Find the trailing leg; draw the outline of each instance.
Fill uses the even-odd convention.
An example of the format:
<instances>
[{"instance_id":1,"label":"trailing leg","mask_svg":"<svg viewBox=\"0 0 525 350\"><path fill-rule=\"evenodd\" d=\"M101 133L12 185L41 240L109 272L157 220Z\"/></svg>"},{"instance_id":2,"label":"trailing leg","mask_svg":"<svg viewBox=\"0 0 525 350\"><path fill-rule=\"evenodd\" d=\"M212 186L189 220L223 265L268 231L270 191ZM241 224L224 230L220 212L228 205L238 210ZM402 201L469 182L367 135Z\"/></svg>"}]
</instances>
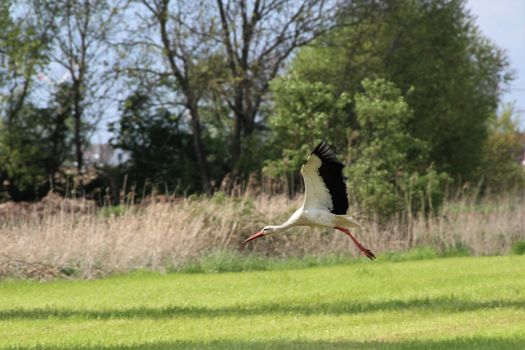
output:
<instances>
[{"instance_id":1,"label":"trailing leg","mask_svg":"<svg viewBox=\"0 0 525 350\"><path fill-rule=\"evenodd\" d=\"M335 229L339 230L343 232L349 236L356 245L363 255L367 256L370 260L376 259L375 255L368 249L362 246L360 242L353 236L349 230L343 227L339 226L335 226Z\"/></svg>"}]
</instances>

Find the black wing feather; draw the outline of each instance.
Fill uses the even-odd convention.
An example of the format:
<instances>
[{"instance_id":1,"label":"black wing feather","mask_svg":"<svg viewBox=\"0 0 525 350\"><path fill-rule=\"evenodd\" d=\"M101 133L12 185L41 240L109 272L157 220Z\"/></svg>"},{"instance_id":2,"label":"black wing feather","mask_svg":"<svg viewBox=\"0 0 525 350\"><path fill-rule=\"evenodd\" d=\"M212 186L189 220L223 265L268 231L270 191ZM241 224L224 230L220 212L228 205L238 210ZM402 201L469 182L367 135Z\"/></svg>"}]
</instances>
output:
<instances>
[{"instance_id":1,"label":"black wing feather","mask_svg":"<svg viewBox=\"0 0 525 350\"><path fill-rule=\"evenodd\" d=\"M346 215L349 206L345 178L342 171L345 166L337 160L336 155L326 142L324 140L311 152L321 159L322 163L318 171L324 183L328 189L331 197L333 206L332 213L338 215Z\"/></svg>"}]
</instances>

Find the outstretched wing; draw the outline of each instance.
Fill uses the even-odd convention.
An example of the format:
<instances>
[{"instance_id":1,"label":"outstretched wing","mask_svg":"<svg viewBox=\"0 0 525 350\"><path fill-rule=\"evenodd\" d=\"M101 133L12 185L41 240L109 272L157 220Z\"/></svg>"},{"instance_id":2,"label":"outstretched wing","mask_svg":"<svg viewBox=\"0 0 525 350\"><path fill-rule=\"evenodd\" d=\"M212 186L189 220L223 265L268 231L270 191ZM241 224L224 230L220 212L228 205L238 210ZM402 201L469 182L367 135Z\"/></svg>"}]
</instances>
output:
<instances>
[{"instance_id":1,"label":"outstretched wing","mask_svg":"<svg viewBox=\"0 0 525 350\"><path fill-rule=\"evenodd\" d=\"M309 157L306 163L302 166L301 171L305 185L305 192L304 208L309 209L311 208L327 210L337 215L346 215L348 208L348 203L347 190L344 177L342 171L344 165L337 161L335 154L325 141L322 141L314 150Z\"/></svg>"}]
</instances>

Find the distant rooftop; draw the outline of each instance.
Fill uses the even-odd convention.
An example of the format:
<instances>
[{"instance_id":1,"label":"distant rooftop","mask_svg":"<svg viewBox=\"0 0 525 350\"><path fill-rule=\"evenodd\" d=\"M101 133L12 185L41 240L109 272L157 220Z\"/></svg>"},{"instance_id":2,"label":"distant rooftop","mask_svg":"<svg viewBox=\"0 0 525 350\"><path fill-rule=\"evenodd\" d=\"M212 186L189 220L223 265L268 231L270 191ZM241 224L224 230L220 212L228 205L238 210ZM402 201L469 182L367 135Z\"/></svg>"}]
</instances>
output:
<instances>
[{"instance_id":1,"label":"distant rooftop","mask_svg":"<svg viewBox=\"0 0 525 350\"><path fill-rule=\"evenodd\" d=\"M84 154L85 165L107 165L116 166L126 162L129 158L129 154L121 149L117 149L110 145L111 144L91 144L85 149Z\"/></svg>"}]
</instances>

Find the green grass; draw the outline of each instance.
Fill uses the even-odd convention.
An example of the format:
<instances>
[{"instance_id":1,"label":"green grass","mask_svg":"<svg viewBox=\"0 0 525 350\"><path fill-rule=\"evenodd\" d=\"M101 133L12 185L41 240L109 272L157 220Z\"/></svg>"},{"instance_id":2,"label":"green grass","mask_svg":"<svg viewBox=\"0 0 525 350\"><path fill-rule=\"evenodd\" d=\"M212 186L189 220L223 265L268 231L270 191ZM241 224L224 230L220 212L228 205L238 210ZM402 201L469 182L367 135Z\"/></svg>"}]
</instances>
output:
<instances>
[{"instance_id":1,"label":"green grass","mask_svg":"<svg viewBox=\"0 0 525 350\"><path fill-rule=\"evenodd\" d=\"M174 271L190 273L231 272L279 270L300 269L314 267L357 263L365 261L348 255L334 254L319 256L272 258L266 257L252 253L244 254L237 251L227 250L217 250L201 257L200 258L180 267L175 268ZM395 252L391 256L397 256Z\"/></svg>"},{"instance_id":2,"label":"green grass","mask_svg":"<svg viewBox=\"0 0 525 350\"><path fill-rule=\"evenodd\" d=\"M352 256L341 254L331 254L319 256L272 258L266 257L252 253L244 254L237 251L227 250L217 250L192 261L185 265L173 268L173 272L200 273L223 272L259 271L276 270L299 269L324 266L331 266L344 264L369 263L367 259L357 259ZM469 248L465 245L459 242L456 245L442 251L429 246L419 246L406 251L392 252L383 252L376 262L382 262L389 261L394 262L452 257L469 256L471 253Z\"/></svg>"},{"instance_id":3,"label":"green grass","mask_svg":"<svg viewBox=\"0 0 525 350\"><path fill-rule=\"evenodd\" d=\"M44 283L25 281L5 281L0 283L0 349L174 349L183 348L206 349L419 349L525 349L525 256L514 255L505 257L466 257L398 262L380 261L302 269L212 274L191 274L177 273L162 275L144 272L92 281L59 281Z\"/></svg>"}]
</instances>

